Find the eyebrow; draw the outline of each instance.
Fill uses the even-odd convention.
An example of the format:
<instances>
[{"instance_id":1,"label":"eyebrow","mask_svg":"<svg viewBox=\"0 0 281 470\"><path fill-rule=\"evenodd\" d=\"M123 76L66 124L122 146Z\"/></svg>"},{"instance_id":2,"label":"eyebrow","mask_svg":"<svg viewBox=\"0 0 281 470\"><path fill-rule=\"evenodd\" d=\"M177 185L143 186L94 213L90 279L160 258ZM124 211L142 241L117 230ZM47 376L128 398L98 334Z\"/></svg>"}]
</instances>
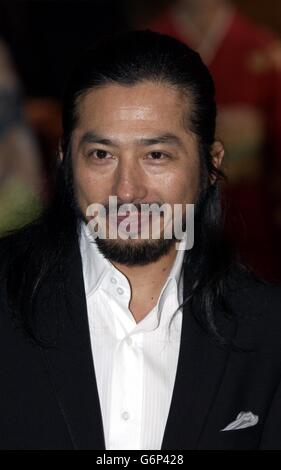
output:
<instances>
[{"instance_id":1,"label":"eyebrow","mask_svg":"<svg viewBox=\"0 0 281 470\"><path fill-rule=\"evenodd\" d=\"M180 138L174 134L170 133L165 133L163 134L149 138L144 138L136 139L135 142L137 145L144 146L150 146L158 144L163 144L174 145L180 148L183 148L183 144ZM80 141L78 147L78 151L83 145L91 143L99 144L107 146L118 147L118 143L111 140L91 131L87 131L82 137Z\"/></svg>"}]
</instances>

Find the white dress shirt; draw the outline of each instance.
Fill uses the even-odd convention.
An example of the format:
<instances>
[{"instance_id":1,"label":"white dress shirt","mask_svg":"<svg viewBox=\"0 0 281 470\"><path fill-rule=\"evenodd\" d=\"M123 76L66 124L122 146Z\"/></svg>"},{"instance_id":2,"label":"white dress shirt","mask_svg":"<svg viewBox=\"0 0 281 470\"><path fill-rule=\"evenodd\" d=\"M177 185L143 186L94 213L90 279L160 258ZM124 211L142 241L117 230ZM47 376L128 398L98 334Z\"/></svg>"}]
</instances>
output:
<instances>
[{"instance_id":1,"label":"white dress shirt","mask_svg":"<svg viewBox=\"0 0 281 470\"><path fill-rule=\"evenodd\" d=\"M106 450L160 450L171 402L178 360L182 320L182 311L178 308L182 300L182 267L184 250L179 250L173 266L160 294L157 304L140 322L136 322L129 308L131 290L127 278L107 260L100 253L85 224L82 224L80 244L92 351L102 416Z\"/></svg>"}]
</instances>

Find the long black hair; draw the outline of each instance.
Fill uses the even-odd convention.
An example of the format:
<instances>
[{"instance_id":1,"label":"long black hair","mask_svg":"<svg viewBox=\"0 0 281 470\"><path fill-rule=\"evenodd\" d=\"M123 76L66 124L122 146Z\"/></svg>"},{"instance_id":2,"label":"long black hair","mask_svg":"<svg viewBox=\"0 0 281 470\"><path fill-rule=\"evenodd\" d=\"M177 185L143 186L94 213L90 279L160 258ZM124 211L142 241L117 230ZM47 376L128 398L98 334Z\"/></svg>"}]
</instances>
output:
<instances>
[{"instance_id":1,"label":"long black hair","mask_svg":"<svg viewBox=\"0 0 281 470\"><path fill-rule=\"evenodd\" d=\"M9 304L16 323L21 325L30 336L40 342L36 330L36 298L43 284L51 279L56 285L56 290L63 296L63 283L62 268L65 257L79 236L80 219L74 195L71 155L71 138L79 117L77 111L79 101L87 91L108 84L131 86L146 80L172 85L185 94L190 105L186 113L186 126L197 136L201 173L200 197L195 219L195 244L186 257L185 284L188 295L184 299L184 303L190 302L191 310L196 318L204 328L223 343L224 339L220 334L215 320L217 306L225 301L224 296L227 281L234 266L231 252L223 237L223 225L219 182L224 175L212 163L211 148L215 140L216 116L215 88L211 75L198 54L186 45L173 38L146 30L129 32L103 38L92 47L82 54L66 86L63 101L63 134L61 142L62 160L58 159L56 187L53 199L37 220L3 240L2 246L6 247L1 251L9 253L8 265L6 273ZM7 244L12 248L8 251Z\"/></svg>"}]
</instances>

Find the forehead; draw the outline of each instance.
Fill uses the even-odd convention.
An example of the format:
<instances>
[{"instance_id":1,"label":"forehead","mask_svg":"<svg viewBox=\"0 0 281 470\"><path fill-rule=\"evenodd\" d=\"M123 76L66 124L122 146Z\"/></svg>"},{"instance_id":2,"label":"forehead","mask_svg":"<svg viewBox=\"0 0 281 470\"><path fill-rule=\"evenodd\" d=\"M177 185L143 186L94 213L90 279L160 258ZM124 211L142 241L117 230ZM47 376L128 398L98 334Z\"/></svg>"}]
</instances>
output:
<instances>
[{"instance_id":1,"label":"forehead","mask_svg":"<svg viewBox=\"0 0 281 470\"><path fill-rule=\"evenodd\" d=\"M186 118L189 114L190 105L189 100L185 97L182 92L175 87L161 83L147 82L143 82L132 86L126 86L115 84L106 85L89 91L79 99L77 107L78 115L78 127L86 127L90 125L97 127L113 125L127 126L133 124L139 126L156 126L169 127L170 130L176 127L184 128Z\"/></svg>"}]
</instances>

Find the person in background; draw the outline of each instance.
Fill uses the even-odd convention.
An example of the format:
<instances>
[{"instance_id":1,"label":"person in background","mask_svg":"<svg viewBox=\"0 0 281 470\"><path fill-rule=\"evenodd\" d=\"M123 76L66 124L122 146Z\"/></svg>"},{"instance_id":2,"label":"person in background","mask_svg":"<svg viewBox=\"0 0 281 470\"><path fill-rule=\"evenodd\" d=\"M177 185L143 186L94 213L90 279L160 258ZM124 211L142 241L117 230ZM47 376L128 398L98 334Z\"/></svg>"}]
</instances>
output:
<instances>
[{"instance_id":1,"label":"person in background","mask_svg":"<svg viewBox=\"0 0 281 470\"><path fill-rule=\"evenodd\" d=\"M18 228L30 221L40 212L43 199L43 183L40 162L40 155L32 134L25 121L21 88L8 48L4 42L0 40L0 234Z\"/></svg>"},{"instance_id":2,"label":"person in background","mask_svg":"<svg viewBox=\"0 0 281 470\"><path fill-rule=\"evenodd\" d=\"M217 91L218 115L217 131L226 148L224 167L229 183L225 191L228 208L227 225L228 236L243 258L264 277L273 280L281 280L281 250L279 241L281 233L281 47L278 38L272 33L243 16L231 2L226 0L179 0L158 16L149 26L153 30L173 36L183 41L198 51L211 72L215 82Z\"/></svg>"}]
</instances>

